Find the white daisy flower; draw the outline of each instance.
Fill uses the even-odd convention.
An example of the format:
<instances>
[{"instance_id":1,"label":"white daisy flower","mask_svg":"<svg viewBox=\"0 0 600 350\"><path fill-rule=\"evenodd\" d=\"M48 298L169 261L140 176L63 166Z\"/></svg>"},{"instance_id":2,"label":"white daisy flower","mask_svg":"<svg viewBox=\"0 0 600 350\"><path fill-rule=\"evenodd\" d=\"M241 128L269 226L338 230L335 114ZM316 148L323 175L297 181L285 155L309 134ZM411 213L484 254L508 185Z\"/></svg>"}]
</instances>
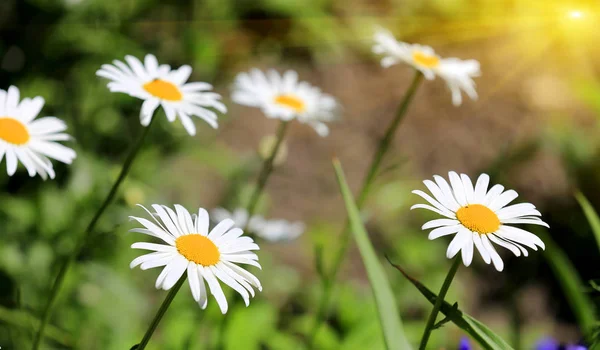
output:
<instances>
[{"instance_id":1,"label":"white daisy flower","mask_svg":"<svg viewBox=\"0 0 600 350\"><path fill-rule=\"evenodd\" d=\"M418 70L429 80L434 79L436 75L444 79L452 94L452 100L454 105L460 105L462 102L461 92L464 91L471 99L475 100L478 96L475 88L475 84L472 78L477 77L481 75L479 62L475 60L463 60L456 58L442 58L430 47L417 44L410 44L398 41L394 37L388 30L379 29L374 36L375 44L372 49L374 53L384 55L381 61L381 65L386 68L400 62L404 62Z\"/></svg>"},{"instance_id":2,"label":"white daisy flower","mask_svg":"<svg viewBox=\"0 0 600 350\"><path fill-rule=\"evenodd\" d=\"M211 215L214 221L221 221L227 219L234 220L236 227L243 228L247 227L248 231L263 239L272 242L291 241L299 237L306 229L304 223L300 222L291 222L281 219L277 219L269 220L259 215L255 215L251 217L248 224L248 214L246 210L242 208L238 208L231 212L223 208L216 208L212 210Z\"/></svg>"},{"instance_id":3,"label":"white daisy flower","mask_svg":"<svg viewBox=\"0 0 600 350\"><path fill-rule=\"evenodd\" d=\"M186 83L191 74L192 70L189 65L184 65L173 71L170 66L165 64L159 65L155 55L147 54L143 63L135 57L129 55L125 57L127 64L118 60L113 60L113 65L105 64L95 74L111 80L107 85L111 92L120 92L144 100L140 113L140 118L142 126L148 126L156 109L160 106L164 109L167 119L172 123L178 116L189 135L195 135L196 128L190 116L196 116L204 120L214 128L218 128L217 114L208 108L213 108L222 113L226 113L226 107L220 102L221 96L211 91L212 85L202 82Z\"/></svg>"},{"instance_id":4,"label":"white daisy flower","mask_svg":"<svg viewBox=\"0 0 600 350\"><path fill-rule=\"evenodd\" d=\"M314 128L320 136L328 136L329 130L325 123L333 121L336 117L337 101L332 97L324 93L317 87L313 86L306 82L299 82L297 72L290 70L281 75L276 70L269 70L266 74L257 69L253 69L248 73L239 73L235 80L232 100L238 104L260 108L267 117L288 121L294 119L307 124Z\"/></svg>"},{"instance_id":5,"label":"white daisy flower","mask_svg":"<svg viewBox=\"0 0 600 350\"><path fill-rule=\"evenodd\" d=\"M206 308L208 296L206 285L216 300L223 315L228 311L228 303L218 280L229 286L241 295L247 307L250 297L255 295L253 287L262 292L260 281L253 275L236 264L248 264L260 268L257 255L251 251L260 250L250 237L244 236L242 230L234 227L234 222L229 219L222 220L209 233L209 213L201 207L196 215L192 215L180 205L175 205L175 211L166 206L153 204L154 214L140 205L152 218L154 222L143 218L129 217L145 227L130 230L130 232L143 233L161 239L165 244L160 244L141 242L132 244L132 248L154 251L131 261L130 268L140 265L142 270L165 266L156 281L156 288L167 290L173 287L186 271L190 288L194 299L198 302L201 308Z\"/></svg>"},{"instance_id":6,"label":"white daisy flower","mask_svg":"<svg viewBox=\"0 0 600 350\"><path fill-rule=\"evenodd\" d=\"M260 217L256 217L253 224L251 226L251 230L259 237L270 242L282 242L294 240L303 234L306 228L304 223L298 221L292 222L282 219L276 219L270 220Z\"/></svg>"},{"instance_id":7,"label":"white daisy flower","mask_svg":"<svg viewBox=\"0 0 600 350\"><path fill-rule=\"evenodd\" d=\"M231 212L226 209L222 208L216 208L211 211L211 217L214 222L219 222L228 219L232 220L234 222L236 227L244 229L248 225L248 213L246 209L242 208L238 208ZM254 222L254 217L249 221Z\"/></svg>"},{"instance_id":8,"label":"white daisy flower","mask_svg":"<svg viewBox=\"0 0 600 350\"><path fill-rule=\"evenodd\" d=\"M68 128L63 121L54 117L46 117L35 119L40 112L44 104L43 97L25 98L20 101L20 93L18 87L10 86L7 91L0 89L0 162L6 157L7 172L10 177L16 172L18 162L23 164L31 177L38 174L45 180L48 176L52 179L56 176L49 157L70 165L76 157L75 151L57 142L70 140L70 136L63 132Z\"/></svg>"},{"instance_id":9,"label":"white daisy flower","mask_svg":"<svg viewBox=\"0 0 600 350\"><path fill-rule=\"evenodd\" d=\"M429 235L430 241L443 236L455 234L447 250L447 258L451 260L460 250L464 265L469 266L472 261L474 245L486 263L492 262L498 271L502 271L504 265L502 260L491 243L494 243L511 251L517 256L529 256L526 247L536 250L538 246L545 250L545 246L539 237L527 231L509 225L516 224L533 224L548 227L546 223L540 219L541 214L531 203L524 203L509 205L518 195L514 190L504 191L503 185L495 185L488 191L489 178L488 174L481 174L474 187L468 175L463 174L459 175L455 172L449 172L450 186L444 178L434 175L435 182L426 179L424 183L434 197L420 190L412 191L426 200L430 204L416 204L411 209L419 208L431 210L447 218L429 221L422 226L422 230L433 229Z\"/></svg>"}]
</instances>

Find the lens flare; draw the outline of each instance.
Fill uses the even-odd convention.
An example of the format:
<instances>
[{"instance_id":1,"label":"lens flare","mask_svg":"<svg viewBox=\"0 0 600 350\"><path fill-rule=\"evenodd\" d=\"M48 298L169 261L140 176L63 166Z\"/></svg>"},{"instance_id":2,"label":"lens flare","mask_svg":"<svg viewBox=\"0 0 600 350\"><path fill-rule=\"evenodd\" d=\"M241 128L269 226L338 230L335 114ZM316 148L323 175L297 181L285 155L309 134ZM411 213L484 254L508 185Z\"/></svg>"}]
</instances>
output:
<instances>
[{"instance_id":1,"label":"lens flare","mask_svg":"<svg viewBox=\"0 0 600 350\"><path fill-rule=\"evenodd\" d=\"M581 19L584 17L584 13L582 11L578 10L572 10L567 13L567 14L569 18L576 20Z\"/></svg>"}]
</instances>

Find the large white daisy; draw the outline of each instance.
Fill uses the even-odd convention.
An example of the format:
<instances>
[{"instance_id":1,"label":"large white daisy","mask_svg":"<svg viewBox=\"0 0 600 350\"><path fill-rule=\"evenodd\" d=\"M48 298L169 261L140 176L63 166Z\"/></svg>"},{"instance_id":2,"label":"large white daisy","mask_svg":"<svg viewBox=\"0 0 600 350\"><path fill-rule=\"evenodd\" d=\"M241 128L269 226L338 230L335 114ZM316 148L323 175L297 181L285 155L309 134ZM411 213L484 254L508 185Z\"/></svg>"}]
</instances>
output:
<instances>
[{"instance_id":1,"label":"large white daisy","mask_svg":"<svg viewBox=\"0 0 600 350\"><path fill-rule=\"evenodd\" d=\"M144 100L140 113L141 125L148 126L156 109L160 106L164 109L167 119L172 123L178 116L189 135L195 135L196 128L190 116L198 116L214 128L218 128L217 114L208 108L213 108L222 113L226 113L226 107L220 102L221 96L211 91L212 85L202 82L186 83L191 74L192 70L189 65L184 65L173 71L169 65L163 64L159 65L155 55L147 54L143 63L135 57L129 55L125 57L127 64L118 60L113 60L113 65L105 64L95 74L111 80L107 85L111 92L120 92Z\"/></svg>"},{"instance_id":2,"label":"large white daisy","mask_svg":"<svg viewBox=\"0 0 600 350\"><path fill-rule=\"evenodd\" d=\"M156 288L170 290L187 270L188 281L193 297L203 309L207 306L208 295L206 285L216 300L223 314L228 311L228 304L219 280L232 288L242 296L247 307L250 297L255 295L253 287L262 290L260 282L254 275L237 265L242 264L252 265L260 268L257 255L251 251L260 250L250 237L244 236L241 228L234 228L234 222L229 219L222 220L209 233L209 215L205 209L200 208L197 215L192 215L180 205L175 205L175 211L166 206L153 204L154 214L140 205L152 218L154 222L140 217L130 217L145 227L129 230L133 232L143 233L161 239L165 244L139 242L133 244L131 248L149 250L154 252L136 258L131 262L130 268L140 265L142 270L165 266L156 281Z\"/></svg>"},{"instance_id":3,"label":"large white daisy","mask_svg":"<svg viewBox=\"0 0 600 350\"><path fill-rule=\"evenodd\" d=\"M420 71L429 80L434 79L436 75L444 79L452 94L452 100L454 105L460 105L462 101L461 91L463 91L472 99L477 99L478 95L475 89L475 84L472 78L477 77L481 75L479 62L475 60L463 60L456 58L441 58L431 47L417 44L410 44L398 41L394 37L389 31L380 29L375 32L374 39L375 43L373 49L373 53L384 55L381 61L382 67L388 67L401 62L409 65Z\"/></svg>"},{"instance_id":4,"label":"large white daisy","mask_svg":"<svg viewBox=\"0 0 600 350\"><path fill-rule=\"evenodd\" d=\"M422 226L422 230L433 229L429 234L430 240L449 235L455 235L447 250L447 258L453 258L460 250L464 265L469 266L472 261L474 245L486 263L492 262L498 271L502 271L504 263L492 244L494 243L511 251L517 256L529 256L526 247L536 250L538 246L545 250L545 246L539 237L525 230L510 225L515 224L533 224L549 227L540 219L541 214L532 203L523 203L508 205L519 195L513 190L504 191L503 185L496 184L488 190L489 180L488 174L481 174L474 187L468 175L449 172L450 184L438 174L434 176L435 182L426 179L424 183L434 197L420 190L412 191L426 200L430 204L415 204L411 209L419 208L431 210L447 218L429 221Z\"/></svg>"},{"instance_id":5,"label":"large white daisy","mask_svg":"<svg viewBox=\"0 0 600 350\"><path fill-rule=\"evenodd\" d=\"M333 121L336 117L337 102L334 98L306 82L299 82L297 72L290 70L281 75L276 70L269 70L266 74L257 69L253 69L248 73L241 73L236 77L232 97L233 101L243 105L260 108L267 117L288 121L294 119L312 126L320 136L328 136L329 130L325 123Z\"/></svg>"},{"instance_id":6,"label":"large white daisy","mask_svg":"<svg viewBox=\"0 0 600 350\"><path fill-rule=\"evenodd\" d=\"M6 157L7 172L10 177L16 172L18 162L23 164L31 177L38 174L44 179L56 177L49 157L70 165L76 156L75 151L57 142L69 140L70 136L62 132L67 129L66 124L60 119L53 117L46 117L35 119L40 112L44 104L43 97L25 98L20 101L20 93L18 87L10 86L7 91L0 89L0 162Z\"/></svg>"},{"instance_id":7,"label":"large white daisy","mask_svg":"<svg viewBox=\"0 0 600 350\"><path fill-rule=\"evenodd\" d=\"M235 223L236 227L243 228L247 227L248 231L265 240L271 242L276 242L291 241L303 234L306 228L305 224L299 221L292 222L282 219L266 219L259 215L254 215L248 221L248 212L242 208L238 208L231 212L223 208L216 208L212 210L211 215L214 221L219 221L227 219L232 219Z\"/></svg>"}]
</instances>

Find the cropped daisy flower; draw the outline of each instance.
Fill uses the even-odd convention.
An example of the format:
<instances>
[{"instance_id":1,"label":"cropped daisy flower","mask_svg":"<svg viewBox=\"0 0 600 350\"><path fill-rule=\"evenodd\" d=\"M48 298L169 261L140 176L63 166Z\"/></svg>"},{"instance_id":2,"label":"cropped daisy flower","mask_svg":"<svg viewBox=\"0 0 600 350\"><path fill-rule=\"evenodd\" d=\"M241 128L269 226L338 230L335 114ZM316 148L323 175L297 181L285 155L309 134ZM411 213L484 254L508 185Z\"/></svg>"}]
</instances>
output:
<instances>
[{"instance_id":1,"label":"cropped daisy flower","mask_svg":"<svg viewBox=\"0 0 600 350\"><path fill-rule=\"evenodd\" d=\"M471 99L475 100L478 96L475 88L475 84L472 78L480 76L480 66L478 61L474 60L463 60L456 58L441 58L431 47L417 44L410 44L397 41L389 31L381 29L375 32L374 38L375 44L372 49L374 53L384 55L381 61L381 65L386 68L395 64L402 62L411 66L423 73L426 79L431 80L438 76L442 78L446 83L452 94L453 105L459 105L463 102L461 92L464 91Z\"/></svg>"},{"instance_id":2,"label":"cropped daisy flower","mask_svg":"<svg viewBox=\"0 0 600 350\"><path fill-rule=\"evenodd\" d=\"M60 119L53 117L46 117L35 119L40 112L44 104L43 97L25 98L20 101L20 93L18 87L10 86L7 91L0 89L0 163L4 157L6 161L8 175L12 176L16 171L18 162L23 164L31 177L39 174L45 181L49 176L52 180L55 176L52 163L49 158L55 159L66 164L71 164L76 155L75 151L57 142L69 140L70 136L62 132L67 129L66 124Z\"/></svg>"},{"instance_id":3,"label":"cropped daisy flower","mask_svg":"<svg viewBox=\"0 0 600 350\"><path fill-rule=\"evenodd\" d=\"M232 219L235 223L236 227L243 228L247 226L248 231L265 240L271 242L291 241L299 237L305 230L305 225L301 222L291 222L281 219L275 219L269 220L259 215L255 215L251 217L248 224L248 214L246 210L242 208L238 208L231 212L222 208L216 208L210 213L214 221L219 221L227 219Z\"/></svg>"},{"instance_id":4,"label":"cropped daisy flower","mask_svg":"<svg viewBox=\"0 0 600 350\"><path fill-rule=\"evenodd\" d=\"M167 119L172 123L178 116L189 135L195 135L196 128L190 116L197 116L205 121L214 128L218 128L217 114L209 108L213 108L222 113L226 113L226 107L220 102L221 96L211 91L212 85L202 82L186 83L191 74L192 70L189 65L184 65L173 71L169 65L163 64L159 65L155 55L147 54L143 63L135 57L129 55L124 58L127 63L117 60L113 60L113 65L105 64L95 74L112 81L107 86L111 92L120 92L144 100L140 113L140 118L142 126L148 126L156 109L160 106L164 109Z\"/></svg>"},{"instance_id":5,"label":"cropped daisy flower","mask_svg":"<svg viewBox=\"0 0 600 350\"><path fill-rule=\"evenodd\" d=\"M207 306L208 295L206 285L216 300L223 315L228 311L228 304L219 280L229 286L242 296L247 307L250 297L255 295L254 289L263 290L260 282L254 275L237 265L242 264L252 265L260 268L257 255L251 251L260 250L250 237L244 237L242 229L234 228L233 220L227 219L220 222L209 232L209 215L206 210L200 208L197 215L192 215L180 205L175 205L175 211L166 206L154 204L152 213L140 205L151 217L153 221L138 217L131 217L143 226L129 231L146 234L162 240L163 244L141 242L132 244L132 248L152 251L133 260L129 266L133 268L139 265L142 270L165 266L156 281L156 288L170 290L187 270L188 281L193 297L203 309Z\"/></svg>"},{"instance_id":6,"label":"cropped daisy flower","mask_svg":"<svg viewBox=\"0 0 600 350\"><path fill-rule=\"evenodd\" d=\"M253 69L248 73L241 73L236 77L232 97L234 102L243 105L260 108L267 117L288 121L294 119L307 124L314 128L320 136L327 136L329 132L326 123L335 120L338 104L334 98L324 93L318 88L313 86L306 82L299 82L297 72L290 70L281 75L276 70L269 70L266 74L257 69Z\"/></svg>"},{"instance_id":7,"label":"cropped daisy flower","mask_svg":"<svg viewBox=\"0 0 600 350\"><path fill-rule=\"evenodd\" d=\"M517 256L529 256L526 247L536 250L538 246L545 250L545 244L535 235L522 229L510 225L515 224L533 224L549 227L540 218L541 214L531 203L524 203L509 205L519 195L513 190L504 191L503 185L495 185L488 190L489 178L488 174L481 174L474 187L468 175L463 174L459 175L455 172L449 172L450 184L443 178L437 175L434 176L435 182L426 179L424 183L434 197L418 189L412 192L426 200L429 204L415 204L411 209L420 208L430 210L446 218L433 220L424 224L422 230L433 229L428 236L430 240L449 235L455 235L447 250L447 258L451 260L460 250L464 265L468 266L472 263L474 245L486 263L492 262L498 271L502 271L504 266L502 259L496 251L492 243L510 250Z\"/></svg>"}]
</instances>

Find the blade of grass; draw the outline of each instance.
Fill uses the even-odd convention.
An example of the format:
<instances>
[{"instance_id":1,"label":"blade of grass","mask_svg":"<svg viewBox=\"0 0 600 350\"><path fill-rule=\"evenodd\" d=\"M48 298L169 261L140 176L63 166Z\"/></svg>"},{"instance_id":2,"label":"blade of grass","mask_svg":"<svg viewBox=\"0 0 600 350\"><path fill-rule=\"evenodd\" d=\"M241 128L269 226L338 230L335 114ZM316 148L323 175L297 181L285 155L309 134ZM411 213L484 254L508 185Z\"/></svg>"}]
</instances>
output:
<instances>
[{"instance_id":1,"label":"blade of grass","mask_svg":"<svg viewBox=\"0 0 600 350\"><path fill-rule=\"evenodd\" d=\"M559 282L570 306L577 320L580 327L585 335L589 335L593 330L596 318L594 304L587 294L584 292L585 286L576 269L566 255L556 244L551 238L546 230L538 229L534 233L538 235L547 246L543 254L546 260Z\"/></svg>"},{"instance_id":2,"label":"blade of grass","mask_svg":"<svg viewBox=\"0 0 600 350\"><path fill-rule=\"evenodd\" d=\"M577 191L575 194L575 197L579 203L591 227L598 245L600 251L600 219L591 204L587 199L581 192Z\"/></svg>"},{"instance_id":3,"label":"blade of grass","mask_svg":"<svg viewBox=\"0 0 600 350\"><path fill-rule=\"evenodd\" d=\"M370 281L377 307L380 321L387 349L400 350L406 350L411 348L405 335L392 290L386 275L379 261L362 222L359 211L346 181L340 162L335 158L333 163L340 188L347 210L352 232L357 244Z\"/></svg>"},{"instance_id":4,"label":"blade of grass","mask_svg":"<svg viewBox=\"0 0 600 350\"><path fill-rule=\"evenodd\" d=\"M494 350L510 350L514 349L508 343L482 323L458 309L457 303L453 305L443 300L440 310L448 319L468 334L484 348ZM390 260L390 264L396 268L405 277L412 283L431 304L435 304L437 299L437 295L417 280L409 275L398 265L394 264Z\"/></svg>"},{"instance_id":5,"label":"blade of grass","mask_svg":"<svg viewBox=\"0 0 600 350\"><path fill-rule=\"evenodd\" d=\"M0 306L0 322L10 325L25 329L25 330L29 331L32 326L36 327L40 325L40 320L32 315L24 311L7 309L7 308ZM72 346L73 342L72 338L68 333L49 324L46 330L46 336L56 342L60 344L68 347Z\"/></svg>"}]
</instances>

